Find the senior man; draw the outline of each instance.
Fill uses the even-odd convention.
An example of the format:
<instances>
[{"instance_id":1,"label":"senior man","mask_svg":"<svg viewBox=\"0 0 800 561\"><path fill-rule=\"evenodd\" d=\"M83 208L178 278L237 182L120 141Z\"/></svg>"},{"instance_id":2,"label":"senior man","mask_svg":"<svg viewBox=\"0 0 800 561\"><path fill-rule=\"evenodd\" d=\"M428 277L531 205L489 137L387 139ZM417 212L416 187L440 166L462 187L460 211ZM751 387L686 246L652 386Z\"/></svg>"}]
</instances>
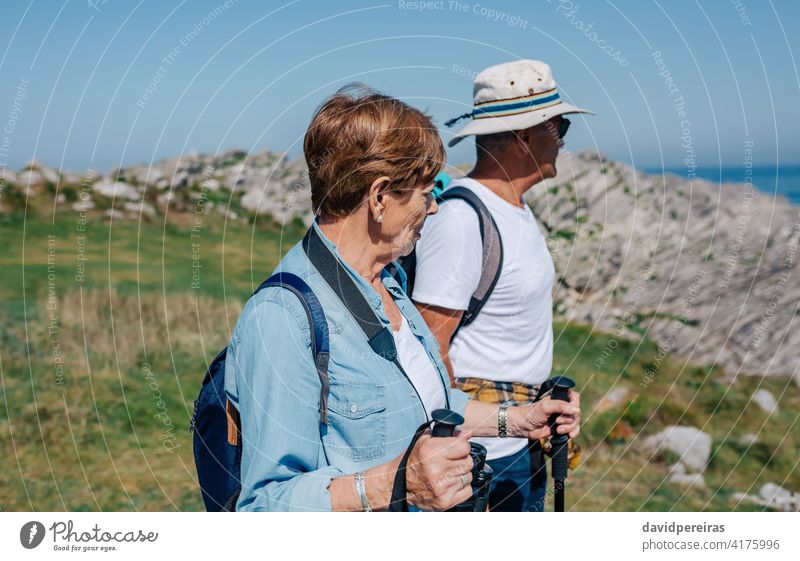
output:
<instances>
[{"instance_id":1,"label":"senior man","mask_svg":"<svg viewBox=\"0 0 800 561\"><path fill-rule=\"evenodd\" d=\"M499 437L474 439L487 446L489 463L494 470L495 482L489 505L495 511L543 511L546 483L546 472L539 442L507 437L502 429L506 407L511 403L529 401L550 374L552 365L552 294L555 270L545 240L529 207L523 201L524 193L547 178L556 176L556 158L570 123L563 115L573 113L592 113L561 100L550 67L542 61L520 60L490 67L477 75L474 85L474 110L447 123L471 119L448 143L451 147L469 135L476 135L477 161L471 172L447 188L464 187L478 197L496 225L501 251L499 273L485 298L487 282L482 278L486 252L483 235L489 226L480 220L475 207L462 199L452 199L441 205L440 212L427 220L416 248L416 269L412 297L438 341L442 356L455 386L471 394L473 399L502 403L498 416ZM474 310L479 284L484 303ZM462 321L467 310L469 323Z\"/></svg>"}]
</instances>

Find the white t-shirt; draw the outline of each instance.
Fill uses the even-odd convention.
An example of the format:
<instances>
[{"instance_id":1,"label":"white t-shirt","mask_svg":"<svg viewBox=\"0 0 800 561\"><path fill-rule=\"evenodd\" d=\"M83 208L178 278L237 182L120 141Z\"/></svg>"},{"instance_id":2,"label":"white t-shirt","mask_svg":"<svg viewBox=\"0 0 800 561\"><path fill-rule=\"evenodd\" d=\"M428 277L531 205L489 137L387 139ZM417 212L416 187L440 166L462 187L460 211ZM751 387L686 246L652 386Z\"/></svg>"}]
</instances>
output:
<instances>
[{"instance_id":1,"label":"white t-shirt","mask_svg":"<svg viewBox=\"0 0 800 561\"><path fill-rule=\"evenodd\" d=\"M479 182L469 178L460 178L450 185L466 187L475 193L486 206L497 224L503 247L503 262L500 277L488 300L474 321L459 330L450 345L449 356L456 377L474 377L497 381L538 384L550 377L552 365L552 293L555 274L553 262L545 240L529 207L521 208L507 202ZM456 310L466 310L481 277L482 245L477 214L469 204L460 200L450 200L441 205L439 212L427 219L416 247L416 277L412 298L418 302ZM501 458L516 453L526 445L526 439L474 438L487 448L489 459Z\"/></svg>"},{"instance_id":2,"label":"white t-shirt","mask_svg":"<svg viewBox=\"0 0 800 561\"><path fill-rule=\"evenodd\" d=\"M398 355L399 362L411 381L422 401L429 421L433 410L446 407L446 399L441 379L422 344L413 333L405 317L401 313L402 323L399 331L392 330Z\"/></svg>"}]
</instances>

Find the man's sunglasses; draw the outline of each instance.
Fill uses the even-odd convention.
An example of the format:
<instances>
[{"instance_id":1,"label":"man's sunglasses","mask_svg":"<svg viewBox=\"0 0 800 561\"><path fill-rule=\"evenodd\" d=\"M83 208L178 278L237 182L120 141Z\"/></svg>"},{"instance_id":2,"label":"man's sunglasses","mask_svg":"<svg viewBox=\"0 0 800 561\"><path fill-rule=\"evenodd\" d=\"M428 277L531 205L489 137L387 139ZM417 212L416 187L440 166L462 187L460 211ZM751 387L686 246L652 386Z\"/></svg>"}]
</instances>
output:
<instances>
[{"instance_id":1,"label":"man's sunglasses","mask_svg":"<svg viewBox=\"0 0 800 561\"><path fill-rule=\"evenodd\" d=\"M559 126L558 131L559 139L563 139L565 136L571 124L571 121L563 117Z\"/></svg>"}]
</instances>

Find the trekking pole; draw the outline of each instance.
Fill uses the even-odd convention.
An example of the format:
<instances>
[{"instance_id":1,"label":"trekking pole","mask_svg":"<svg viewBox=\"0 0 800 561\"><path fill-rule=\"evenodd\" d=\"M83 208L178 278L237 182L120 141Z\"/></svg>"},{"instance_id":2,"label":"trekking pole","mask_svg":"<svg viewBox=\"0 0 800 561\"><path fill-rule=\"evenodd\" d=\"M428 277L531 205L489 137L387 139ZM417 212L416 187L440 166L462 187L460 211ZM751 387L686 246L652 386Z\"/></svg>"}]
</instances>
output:
<instances>
[{"instance_id":1,"label":"trekking pole","mask_svg":"<svg viewBox=\"0 0 800 561\"><path fill-rule=\"evenodd\" d=\"M487 509L493 473L492 467L486 464L487 449L480 444L470 442L470 455L473 461L472 475L473 479L471 486L473 491L471 498L464 502L449 509L449 511L460 512L485 512ZM454 437L456 427L464 423L464 417L453 411L446 409L436 409L431 414L434 424L432 431L432 437Z\"/></svg>"},{"instance_id":2,"label":"trekking pole","mask_svg":"<svg viewBox=\"0 0 800 561\"><path fill-rule=\"evenodd\" d=\"M568 471L568 447L569 435L556 433L558 414L552 414L549 421L552 433L551 441L552 451L552 461L551 465L555 491L554 500L554 512L564 512L564 487ZM575 382L569 378L562 376L558 376L551 379L552 387L551 399L569 401L569 389L575 386Z\"/></svg>"}]
</instances>

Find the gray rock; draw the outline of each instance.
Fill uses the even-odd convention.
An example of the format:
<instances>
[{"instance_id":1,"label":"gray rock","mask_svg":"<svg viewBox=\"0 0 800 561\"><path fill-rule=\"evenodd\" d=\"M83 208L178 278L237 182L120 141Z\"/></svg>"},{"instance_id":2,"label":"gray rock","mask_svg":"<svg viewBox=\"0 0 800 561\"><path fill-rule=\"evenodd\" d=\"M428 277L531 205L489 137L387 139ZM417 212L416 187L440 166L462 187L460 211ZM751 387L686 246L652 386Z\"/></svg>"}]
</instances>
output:
<instances>
[{"instance_id":1,"label":"gray rock","mask_svg":"<svg viewBox=\"0 0 800 561\"><path fill-rule=\"evenodd\" d=\"M757 404L761 409L770 415L778 411L778 405L776 400L772 393L765 389L758 390L752 395L751 400Z\"/></svg>"},{"instance_id":2,"label":"gray rock","mask_svg":"<svg viewBox=\"0 0 800 561\"><path fill-rule=\"evenodd\" d=\"M140 185L152 185L150 186L168 185L161 169L154 166L136 166L127 170L127 174L134 178Z\"/></svg>"},{"instance_id":3,"label":"gray rock","mask_svg":"<svg viewBox=\"0 0 800 561\"><path fill-rule=\"evenodd\" d=\"M20 172L17 176L17 180L19 184L23 186L32 185L38 184L44 182L44 176L37 170L26 170Z\"/></svg>"},{"instance_id":4,"label":"gray rock","mask_svg":"<svg viewBox=\"0 0 800 561\"><path fill-rule=\"evenodd\" d=\"M126 216L122 211L118 209L108 209L103 212L104 216L117 220L123 220Z\"/></svg>"},{"instance_id":5,"label":"gray rock","mask_svg":"<svg viewBox=\"0 0 800 561\"><path fill-rule=\"evenodd\" d=\"M0 184L4 185L7 184L16 184L20 183L16 172L7 168L4 166L0 166Z\"/></svg>"},{"instance_id":6,"label":"gray rock","mask_svg":"<svg viewBox=\"0 0 800 561\"><path fill-rule=\"evenodd\" d=\"M758 438L757 434L751 433L747 433L740 438L740 442L741 442L748 445L757 442Z\"/></svg>"},{"instance_id":7,"label":"gray rock","mask_svg":"<svg viewBox=\"0 0 800 561\"><path fill-rule=\"evenodd\" d=\"M208 190L214 192L221 190L222 184L217 179L213 178L207 178L200 183L202 189Z\"/></svg>"},{"instance_id":8,"label":"gray rock","mask_svg":"<svg viewBox=\"0 0 800 561\"><path fill-rule=\"evenodd\" d=\"M670 477L669 481L672 483L700 489L705 489L706 487L704 477L701 473L683 474L674 473Z\"/></svg>"},{"instance_id":9,"label":"gray rock","mask_svg":"<svg viewBox=\"0 0 800 561\"><path fill-rule=\"evenodd\" d=\"M85 200L80 200L72 204L72 209L80 212L84 212L92 209L95 207L95 203L92 200L89 199Z\"/></svg>"},{"instance_id":10,"label":"gray rock","mask_svg":"<svg viewBox=\"0 0 800 561\"><path fill-rule=\"evenodd\" d=\"M171 190L157 196L157 200L158 204L165 207L168 206L175 196Z\"/></svg>"},{"instance_id":11,"label":"gray rock","mask_svg":"<svg viewBox=\"0 0 800 561\"><path fill-rule=\"evenodd\" d=\"M125 210L136 215L142 214L152 216L156 214L155 209L149 204L144 204L133 202L127 202L123 205Z\"/></svg>"},{"instance_id":12,"label":"gray rock","mask_svg":"<svg viewBox=\"0 0 800 561\"><path fill-rule=\"evenodd\" d=\"M65 170L60 171L61 179L61 184L75 185L79 184L83 182L85 176L79 173L71 171Z\"/></svg>"},{"instance_id":13,"label":"gray rock","mask_svg":"<svg viewBox=\"0 0 800 561\"><path fill-rule=\"evenodd\" d=\"M97 193L109 198L125 199L134 201L140 199L140 193L130 184L118 181L113 181L101 180L94 184L93 185L93 190Z\"/></svg>"},{"instance_id":14,"label":"gray rock","mask_svg":"<svg viewBox=\"0 0 800 561\"><path fill-rule=\"evenodd\" d=\"M712 443L711 436L694 427L684 426L671 426L656 434L648 437L643 441L643 446L653 452L657 452L663 449L668 450L680 456L680 460L688 470L695 472L703 472L710 456Z\"/></svg>"},{"instance_id":15,"label":"gray rock","mask_svg":"<svg viewBox=\"0 0 800 561\"><path fill-rule=\"evenodd\" d=\"M761 488L759 492L760 498L764 501L764 505L774 509L788 512L795 511L800 511L800 494L792 492L774 483L766 483Z\"/></svg>"}]
</instances>

